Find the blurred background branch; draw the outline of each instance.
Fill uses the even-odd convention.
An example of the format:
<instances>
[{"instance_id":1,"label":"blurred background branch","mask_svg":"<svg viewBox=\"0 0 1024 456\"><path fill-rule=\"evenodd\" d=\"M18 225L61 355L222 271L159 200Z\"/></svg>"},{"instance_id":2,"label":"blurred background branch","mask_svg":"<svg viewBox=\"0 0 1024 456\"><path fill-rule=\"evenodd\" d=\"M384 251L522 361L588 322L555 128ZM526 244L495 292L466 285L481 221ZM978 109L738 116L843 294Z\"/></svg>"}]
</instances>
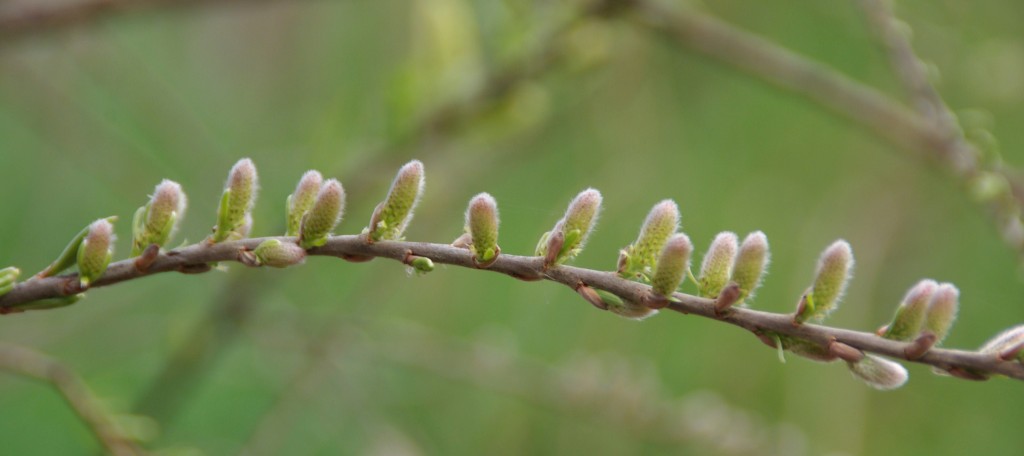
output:
<instances>
[{"instance_id":1,"label":"blurred background branch","mask_svg":"<svg viewBox=\"0 0 1024 456\"><path fill-rule=\"evenodd\" d=\"M0 342L0 369L49 384L63 397L67 404L90 430L106 451L115 456L135 456L147 454L136 442L136 439L122 432L115 416L111 414L83 381L78 374L60 362L34 350L8 343ZM46 423L32 423L32 425L46 427ZM60 432L56 428L47 432Z\"/></svg>"},{"instance_id":2,"label":"blurred background branch","mask_svg":"<svg viewBox=\"0 0 1024 456\"><path fill-rule=\"evenodd\" d=\"M568 195L589 184L619 196L591 250L613 252L632 232L639 209L662 197L680 198L688 230L703 238L724 227L765 230L788 248L773 264L772 283L758 302L786 303L808 272L802 262L825 238L852 237L855 245L885 245L875 262L876 286L854 287L842 324L867 328L888 318L896 298L919 274L960 282L971 303L1008 304L1022 290L1007 260L976 225L963 195L987 205L1007 245L1019 254L1024 236L1018 216L1024 188L993 145L992 123L1016 124L1020 96L1019 5L1006 1L966 8L955 3L901 2L897 10L914 24L917 48L943 70L942 93L953 107L982 101L988 108L953 118L954 137L925 113L905 108L885 93L887 69L874 61L856 7L806 1L781 12L778 5L723 1L702 6L630 1L632 22L580 20L553 53L536 52L561 22L544 20L555 3L508 0L405 2L264 2L275 6L172 16L128 12L260 1L111 1L41 7L31 2L9 3L6 12L43 11L0 20L1 57L0 151L0 190L11 222L0 227L4 258L27 258L49 247L69 222L121 207L160 177L193 178L199 188L228 161L253 152L275 178L311 167L337 171L348 189L372 195L395 165L415 156L452 172L432 182L432 212L457 220L467 193L487 190L516 203L502 208L513 249L531 247L542 216L558 217L552 195ZM812 452L957 454L983 447L1000 454L1020 451L1008 423L1019 406L1010 381L980 387L919 376L916 392L878 397L843 376L821 378L821 366L776 365L769 356L750 356L750 336L682 318L629 326L600 313L549 305L566 291L471 279L454 270L408 286L395 282L392 269L325 265L294 276L235 270L226 278L198 278L181 290L178 277L112 289L71 310L12 318L5 337L79 361L90 384L124 397L137 397L166 422L164 440L187 441L220 455L253 430L236 416L257 416L306 360L307 332L261 334L284 316L322 323L350 318L350 292L392 290L394 297L360 305L359 315L418 320L452 336L491 323L523 336L523 351L554 365L567 347L611 350L658 365L670 398L707 388L774 421L794 421L806 430ZM383 385L362 411L435 453L528 452L653 452L641 443L575 427L573 421L506 404L361 358L360 346L335 363L364 360ZM336 388L327 387L309 405L310 410L276 446L288 450L361 451L370 445ZM477 30L451 41L475 46L477 73L442 60L453 73L473 75L446 91L418 79L407 85L404 58L435 58L419 29L428 16L449 31L468 23ZM964 304L965 319L952 345L971 346L1024 315L1013 305ZM527 134L488 138L494 112L527 105L553 112ZM956 176L956 187L920 172L920 160L889 160L876 138ZM560 79L556 69L576 66L581 48L610 63ZM4 410L37 410L11 385L2 385ZM801 105L740 78L749 74L812 101ZM1 422L13 449L33 434L16 423ZM875 3L861 2L875 30L891 26ZM459 226L418 226L417 239L438 239ZM392 95L416 84L403 114L391 113ZM1009 145L1006 160L1019 160L1019 134L1011 128L999 136ZM725 71L666 46L695 51L742 71ZM902 90L924 100L932 69ZM883 56L921 72L906 49ZM70 201L66 189L75 188L75 204L55 215L51 204ZM992 438L955 437L978 425ZM583 257L597 269L611 266L613 258ZM822 106L851 122L834 122L816 110ZM367 201L354 201L353 214L368 215ZM53 176L61 185L39 185L38 175ZM365 221L354 215L345 230L359 230ZM525 63L502 75L503 61ZM444 294L446 302L425 302L424 296ZM261 347L230 343L246 336ZM213 214L202 196L192 204ZM895 426L909 431L898 439L890 432ZM877 224L892 224L882 240ZM286 194L271 183L265 194ZM941 404L925 398L956 397Z\"/></svg>"},{"instance_id":3,"label":"blurred background branch","mask_svg":"<svg viewBox=\"0 0 1024 456\"><path fill-rule=\"evenodd\" d=\"M207 7L214 5L238 4L247 5L272 2L286 2L291 0L74 0L67 2L38 2L27 5L17 5L0 12L0 44L6 44L30 37L82 27L92 26L109 18L132 13L149 12L162 9L174 8Z\"/></svg>"}]
</instances>

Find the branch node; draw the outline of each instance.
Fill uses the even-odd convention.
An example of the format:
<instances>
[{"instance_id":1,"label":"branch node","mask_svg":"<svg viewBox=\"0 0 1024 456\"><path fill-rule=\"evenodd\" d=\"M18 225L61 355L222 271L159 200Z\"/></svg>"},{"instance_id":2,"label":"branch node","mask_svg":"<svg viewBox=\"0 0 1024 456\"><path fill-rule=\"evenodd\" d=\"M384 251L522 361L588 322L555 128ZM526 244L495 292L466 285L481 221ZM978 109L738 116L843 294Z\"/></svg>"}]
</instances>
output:
<instances>
[{"instance_id":1,"label":"branch node","mask_svg":"<svg viewBox=\"0 0 1024 456\"><path fill-rule=\"evenodd\" d=\"M754 331L753 334L763 343L769 347L774 349L777 348L776 339L762 332L758 331Z\"/></svg>"},{"instance_id":2,"label":"branch node","mask_svg":"<svg viewBox=\"0 0 1024 456\"><path fill-rule=\"evenodd\" d=\"M255 253L251 250L246 249L242 248L237 253L237 260L241 263L246 266L253 267L259 267L262 265Z\"/></svg>"},{"instance_id":3,"label":"branch node","mask_svg":"<svg viewBox=\"0 0 1024 456\"><path fill-rule=\"evenodd\" d=\"M641 304L651 309L660 309L664 308L668 306L670 302L669 298L660 294L652 293L648 291L641 296Z\"/></svg>"},{"instance_id":4,"label":"branch node","mask_svg":"<svg viewBox=\"0 0 1024 456\"><path fill-rule=\"evenodd\" d=\"M575 290L578 294L595 307L602 310L608 310L608 306L596 291L592 288L588 286L581 281L577 283Z\"/></svg>"},{"instance_id":5,"label":"branch node","mask_svg":"<svg viewBox=\"0 0 1024 456\"><path fill-rule=\"evenodd\" d=\"M197 264L185 264L181 265L177 268L177 272L184 274L198 274L208 272L214 268L208 263L199 263Z\"/></svg>"},{"instance_id":6,"label":"branch node","mask_svg":"<svg viewBox=\"0 0 1024 456\"><path fill-rule=\"evenodd\" d=\"M803 323L800 319L800 316L803 315L808 305L808 298L807 293L804 293L798 302L797 309L793 315L792 322L793 326L799 326Z\"/></svg>"},{"instance_id":7,"label":"branch node","mask_svg":"<svg viewBox=\"0 0 1024 456\"><path fill-rule=\"evenodd\" d=\"M848 362L851 363L855 363L861 361L865 356L861 350L847 344L840 342L833 337L828 344L829 353L833 356Z\"/></svg>"},{"instance_id":8,"label":"branch node","mask_svg":"<svg viewBox=\"0 0 1024 456\"><path fill-rule=\"evenodd\" d=\"M159 256L160 250L160 246L154 243L155 244L149 244L139 256L134 260L134 266L137 271L144 273L148 271L149 269Z\"/></svg>"},{"instance_id":9,"label":"branch node","mask_svg":"<svg viewBox=\"0 0 1024 456\"><path fill-rule=\"evenodd\" d=\"M493 265L498 259L500 255L501 251L500 246L495 245L495 249L494 256L490 260L483 262L478 262L476 255L471 255L471 261L474 267L478 269L486 269Z\"/></svg>"},{"instance_id":10,"label":"branch node","mask_svg":"<svg viewBox=\"0 0 1024 456\"><path fill-rule=\"evenodd\" d=\"M1003 361L1009 361L1020 360L1020 356L1022 351L1024 351L1024 339L1016 344L1009 347L998 354L999 359Z\"/></svg>"},{"instance_id":11,"label":"branch node","mask_svg":"<svg viewBox=\"0 0 1024 456\"><path fill-rule=\"evenodd\" d=\"M89 287L84 285L83 285L77 276L69 277L63 282L61 288L61 294L64 296L70 296L75 295L84 291Z\"/></svg>"},{"instance_id":12,"label":"branch node","mask_svg":"<svg viewBox=\"0 0 1024 456\"><path fill-rule=\"evenodd\" d=\"M451 246L461 249L469 250L472 243L472 236L468 233L464 233L454 240L451 244Z\"/></svg>"},{"instance_id":13,"label":"branch node","mask_svg":"<svg viewBox=\"0 0 1024 456\"><path fill-rule=\"evenodd\" d=\"M969 370L956 366L951 366L944 369L945 371L954 377L966 380L977 381L984 381L989 379L988 375L981 373Z\"/></svg>"},{"instance_id":14,"label":"branch node","mask_svg":"<svg viewBox=\"0 0 1024 456\"><path fill-rule=\"evenodd\" d=\"M937 341L937 337L934 333L927 331L923 331L917 338L910 342L904 350L905 357L909 360L917 360L923 356L934 346Z\"/></svg>"},{"instance_id":15,"label":"branch node","mask_svg":"<svg viewBox=\"0 0 1024 456\"><path fill-rule=\"evenodd\" d=\"M730 282L727 286L722 289L714 304L714 312L715 316L720 317L726 315L733 305L736 304L741 296L741 290L739 284L735 282Z\"/></svg>"}]
</instances>

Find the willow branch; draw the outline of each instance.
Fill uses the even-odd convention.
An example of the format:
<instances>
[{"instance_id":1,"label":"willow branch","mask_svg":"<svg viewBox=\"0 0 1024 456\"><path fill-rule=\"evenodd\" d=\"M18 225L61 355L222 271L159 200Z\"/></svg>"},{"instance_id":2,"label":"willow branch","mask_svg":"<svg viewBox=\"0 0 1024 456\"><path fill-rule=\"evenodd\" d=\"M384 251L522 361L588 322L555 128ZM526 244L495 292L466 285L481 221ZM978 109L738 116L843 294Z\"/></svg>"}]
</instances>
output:
<instances>
[{"instance_id":1,"label":"willow branch","mask_svg":"<svg viewBox=\"0 0 1024 456\"><path fill-rule=\"evenodd\" d=\"M471 120L502 101L524 83L540 77L557 67L563 59L565 36L583 21L605 13L610 2L602 0L587 3L539 39L535 46L488 71L479 85L468 93L445 100L419 118L410 129L364 155L366 159L359 163L350 163L327 175L342 176L349 194L360 194L377 182L368 177L401 164L399 152L420 149L430 142L453 137ZM211 301L208 314L197 323L184 344L173 352L159 374L137 403L136 410L147 415L157 417L166 425L169 418L183 402L181 398L198 380L199 373L209 367L218 354L235 339L239 329L245 325L254 311L260 290L273 285L273 277L254 280L244 274L229 277L223 289ZM437 148L429 148L419 156L427 157Z\"/></svg>"},{"instance_id":2,"label":"willow branch","mask_svg":"<svg viewBox=\"0 0 1024 456\"><path fill-rule=\"evenodd\" d=\"M680 313L695 315L741 327L757 335L774 332L826 346L833 341L841 342L861 350L907 361L930 365L944 370L957 369L968 371L1003 375L1024 381L1024 364L1000 360L997 355L950 349L932 349L918 359L908 359L905 352L913 344L885 339L870 333L812 324L794 324L792 314L778 314L740 308L732 309L721 315L715 310L715 301L683 293L675 293L667 308ZM297 239L289 237L264 237L215 244L201 243L161 253L147 270L139 270L133 258L113 263L93 287L104 287L164 272L198 272L208 268L208 263L240 261L243 253L270 239L294 243ZM576 291L583 285L608 291L630 302L646 302L652 299L650 286L623 279L614 273L568 266L558 266L545 269L543 257L501 255L487 270L526 280L547 280L563 284ZM363 235L332 236L324 246L310 249L308 254L341 258L378 257L404 262L412 255L429 258L434 262L478 270L470 252L450 245L414 242L383 241L370 244ZM0 299L0 311L9 311L18 305L42 299L60 297L81 292L78 274L66 274L58 277L36 278L20 283Z\"/></svg>"},{"instance_id":3,"label":"willow branch","mask_svg":"<svg viewBox=\"0 0 1024 456\"><path fill-rule=\"evenodd\" d=\"M114 420L99 402L89 388L75 372L58 361L28 348L6 343L0 343L0 368L24 376L43 381L52 385L62 396L67 403L109 453L116 456L131 456L147 454L128 436L124 435L114 423Z\"/></svg>"}]
</instances>

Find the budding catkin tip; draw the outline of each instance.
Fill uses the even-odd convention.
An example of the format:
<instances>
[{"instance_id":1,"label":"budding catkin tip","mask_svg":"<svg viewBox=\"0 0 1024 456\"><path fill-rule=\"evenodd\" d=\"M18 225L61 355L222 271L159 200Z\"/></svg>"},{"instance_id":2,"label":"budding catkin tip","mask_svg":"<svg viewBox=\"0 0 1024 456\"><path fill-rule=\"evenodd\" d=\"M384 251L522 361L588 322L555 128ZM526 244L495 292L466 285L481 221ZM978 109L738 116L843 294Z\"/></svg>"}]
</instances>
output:
<instances>
[{"instance_id":1,"label":"budding catkin tip","mask_svg":"<svg viewBox=\"0 0 1024 456\"><path fill-rule=\"evenodd\" d=\"M848 284L854 261L851 246L844 240L838 240L825 249L819 259L815 280L809 295L809 305L805 307L805 312L797 316L801 320L812 318L822 319L836 308L844 293Z\"/></svg>"},{"instance_id":2,"label":"budding catkin tip","mask_svg":"<svg viewBox=\"0 0 1024 456\"><path fill-rule=\"evenodd\" d=\"M80 282L83 287L87 287L102 276L110 262L112 255L113 243L115 239L113 232L113 225L106 219L100 219L95 221L89 226L88 231L78 250L77 262L79 270Z\"/></svg>"},{"instance_id":3,"label":"budding catkin tip","mask_svg":"<svg viewBox=\"0 0 1024 456\"><path fill-rule=\"evenodd\" d=\"M310 170L304 173L296 187L295 191L288 197L287 218L287 235L296 237L299 233L302 217L312 208L323 182L323 177L317 170Z\"/></svg>"},{"instance_id":4,"label":"budding catkin tip","mask_svg":"<svg viewBox=\"0 0 1024 456\"><path fill-rule=\"evenodd\" d=\"M417 160L413 160L402 167L396 176L385 200L374 215L368 228L369 233L372 240L396 240L401 238L413 215L416 206L422 194L425 181L423 163Z\"/></svg>"},{"instance_id":5,"label":"budding catkin tip","mask_svg":"<svg viewBox=\"0 0 1024 456\"><path fill-rule=\"evenodd\" d=\"M668 239L677 231L680 217L678 207L674 201L667 199L659 202L649 212L641 228L640 233L635 243L623 250L618 268L620 274L627 278L634 278L638 275L649 275L657 262L657 258Z\"/></svg>"},{"instance_id":6,"label":"budding catkin tip","mask_svg":"<svg viewBox=\"0 0 1024 456\"><path fill-rule=\"evenodd\" d=\"M934 280L924 279L915 284L906 294L898 307L891 322L882 334L884 338L906 341L914 339L920 332L924 322L928 306L932 296L939 286Z\"/></svg>"},{"instance_id":7,"label":"budding catkin tip","mask_svg":"<svg viewBox=\"0 0 1024 456\"><path fill-rule=\"evenodd\" d=\"M302 219L300 227L300 236L302 248L308 248L323 245L328 237L339 222L343 214L345 199L345 193L341 183L334 179L329 179L321 187L311 208Z\"/></svg>"},{"instance_id":8,"label":"budding catkin tip","mask_svg":"<svg viewBox=\"0 0 1024 456\"><path fill-rule=\"evenodd\" d=\"M718 234L712 242L708 252L703 259L699 281L701 294L706 297L717 297L721 290L728 282L732 273L738 246L738 239L735 233L729 232L723 232Z\"/></svg>"},{"instance_id":9,"label":"budding catkin tip","mask_svg":"<svg viewBox=\"0 0 1024 456\"><path fill-rule=\"evenodd\" d=\"M472 198L466 213L466 228L471 237L472 249L478 262L483 263L491 261L498 253L497 241L498 237L499 217L495 199L489 193L480 193Z\"/></svg>"},{"instance_id":10,"label":"budding catkin tip","mask_svg":"<svg viewBox=\"0 0 1024 456\"><path fill-rule=\"evenodd\" d=\"M769 248L766 235L760 231L756 231L747 235L739 247L732 273L731 281L738 285L741 293L740 300L750 298L760 285L770 259Z\"/></svg>"},{"instance_id":11,"label":"budding catkin tip","mask_svg":"<svg viewBox=\"0 0 1024 456\"><path fill-rule=\"evenodd\" d=\"M684 234L680 233L672 236L663 249L658 261L652 282L652 288L656 294L668 297L678 288L689 267L690 257L693 248L690 239Z\"/></svg>"},{"instance_id":12,"label":"budding catkin tip","mask_svg":"<svg viewBox=\"0 0 1024 456\"><path fill-rule=\"evenodd\" d=\"M956 318L958 307L959 291L952 283L941 283L932 295L925 318L924 329L933 333L936 337L936 346L942 342L947 335Z\"/></svg>"}]
</instances>

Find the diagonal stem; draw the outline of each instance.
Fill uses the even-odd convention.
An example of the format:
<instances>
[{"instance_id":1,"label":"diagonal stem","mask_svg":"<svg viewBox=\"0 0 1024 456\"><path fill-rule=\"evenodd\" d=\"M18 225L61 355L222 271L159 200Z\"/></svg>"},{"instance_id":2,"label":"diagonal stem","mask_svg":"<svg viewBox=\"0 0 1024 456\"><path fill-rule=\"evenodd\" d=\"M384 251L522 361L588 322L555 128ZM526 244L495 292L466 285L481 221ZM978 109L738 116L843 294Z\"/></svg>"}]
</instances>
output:
<instances>
[{"instance_id":1,"label":"diagonal stem","mask_svg":"<svg viewBox=\"0 0 1024 456\"><path fill-rule=\"evenodd\" d=\"M909 343L885 339L871 333L811 324L794 324L793 315L772 313L740 308L733 309L724 316L716 312L714 300L676 292L675 299L667 308L683 314L691 314L723 322L746 329L759 336L769 333L781 334L825 346L834 340L861 350L947 370L954 369L971 372L1003 375L1024 381L1024 365L1018 362L1001 360L996 354L946 349L933 349L917 359L908 359L906 352ZM568 266L545 267L542 257L503 255L486 270L522 279L541 279L560 283L574 290L583 284L610 292L630 302L639 303L649 301L652 292L649 286L621 278L615 273ZM95 287L109 286L159 273L188 270L197 265L215 262L239 261L240 255L269 239L295 243L295 237L265 237L213 244L201 243L173 250L159 256L147 271L139 271L131 259L111 264L104 276L94 283ZM416 242L382 241L371 244L361 235L332 236L324 246L310 249L309 255L345 257L381 257L403 262L411 253L439 263L475 269L472 252L449 245ZM10 309L16 305L47 298L63 296L67 292L69 283L78 282L77 273L57 277L37 278L21 283L0 299L0 309Z\"/></svg>"},{"instance_id":2,"label":"diagonal stem","mask_svg":"<svg viewBox=\"0 0 1024 456\"><path fill-rule=\"evenodd\" d=\"M88 387L74 371L58 361L43 354L27 348L7 343L0 343L0 368L16 374L35 379L51 384L109 453L116 456L133 456L147 454L128 436L123 434L115 423L115 419L110 415Z\"/></svg>"}]
</instances>

